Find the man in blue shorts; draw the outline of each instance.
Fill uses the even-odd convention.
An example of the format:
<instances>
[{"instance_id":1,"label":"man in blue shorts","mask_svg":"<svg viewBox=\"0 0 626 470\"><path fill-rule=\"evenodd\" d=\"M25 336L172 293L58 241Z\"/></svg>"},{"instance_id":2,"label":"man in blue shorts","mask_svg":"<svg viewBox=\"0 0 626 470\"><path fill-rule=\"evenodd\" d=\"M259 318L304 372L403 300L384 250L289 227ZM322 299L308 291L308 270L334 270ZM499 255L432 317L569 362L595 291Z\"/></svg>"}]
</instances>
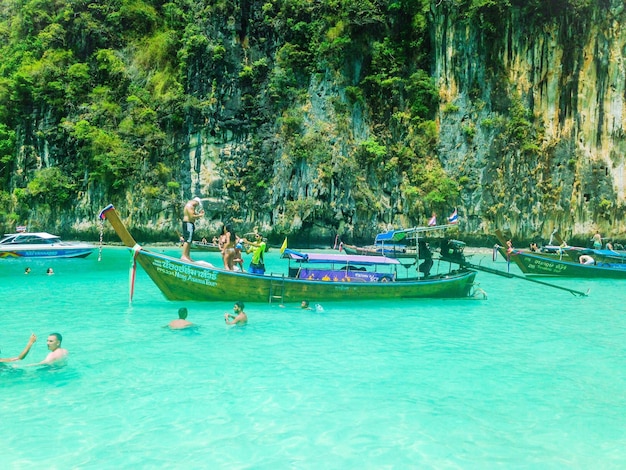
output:
<instances>
[{"instance_id":1,"label":"man in blue shorts","mask_svg":"<svg viewBox=\"0 0 626 470\"><path fill-rule=\"evenodd\" d=\"M266 244L263 237L260 233L255 233L255 241L248 242L249 246L247 252L253 251L252 258L249 267L249 272L253 274L258 274L262 275L265 273L264 256L263 256L266 249Z\"/></svg>"}]
</instances>

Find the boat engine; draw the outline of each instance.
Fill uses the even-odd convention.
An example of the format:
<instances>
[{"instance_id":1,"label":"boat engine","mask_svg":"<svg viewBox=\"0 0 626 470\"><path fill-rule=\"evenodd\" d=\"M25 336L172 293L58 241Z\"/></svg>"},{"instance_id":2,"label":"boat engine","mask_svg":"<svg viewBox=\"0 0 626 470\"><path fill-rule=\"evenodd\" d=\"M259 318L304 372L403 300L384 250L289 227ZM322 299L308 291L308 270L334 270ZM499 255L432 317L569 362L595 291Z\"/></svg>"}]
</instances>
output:
<instances>
[{"instance_id":1,"label":"boat engine","mask_svg":"<svg viewBox=\"0 0 626 470\"><path fill-rule=\"evenodd\" d=\"M465 257L463 252L466 245L464 242L458 240L448 239L444 239L442 242L440 252L441 258L442 260L458 264L462 266L465 264Z\"/></svg>"}]
</instances>

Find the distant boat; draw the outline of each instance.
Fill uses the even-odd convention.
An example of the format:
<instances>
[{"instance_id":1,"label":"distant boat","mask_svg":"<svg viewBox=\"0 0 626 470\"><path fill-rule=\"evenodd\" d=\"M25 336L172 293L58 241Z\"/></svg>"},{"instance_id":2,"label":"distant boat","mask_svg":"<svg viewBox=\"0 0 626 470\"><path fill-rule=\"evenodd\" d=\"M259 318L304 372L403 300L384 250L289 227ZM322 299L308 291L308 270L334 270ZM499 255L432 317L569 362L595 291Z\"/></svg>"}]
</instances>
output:
<instances>
[{"instance_id":1,"label":"distant boat","mask_svg":"<svg viewBox=\"0 0 626 470\"><path fill-rule=\"evenodd\" d=\"M53 235L46 232L19 232L21 233L7 234L0 241L0 258L34 258L38 259L61 258L83 258L88 256L94 251L95 247L90 244L79 242L66 242L61 240L59 236Z\"/></svg>"},{"instance_id":2,"label":"distant boat","mask_svg":"<svg viewBox=\"0 0 626 470\"><path fill-rule=\"evenodd\" d=\"M501 245L497 245L497 249L504 258L515 263L524 274L531 275L585 278L609 278L626 279L626 259L613 261L599 261L587 254L572 250L565 252L562 256L556 252L545 253L540 251L534 252L524 249L508 248L506 239L500 231L495 232ZM590 258L582 258L586 255Z\"/></svg>"},{"instance_id":3,"label":"distant boat","mask_svg":"<svg viewBox=\"0 0 626 470\"><path fill-rule=\"evenodd\" d=\"M332 254L301 253L286 249L283 256L288 260L287 273L259 275L229 271L201 262L188 262L169 256L148 251L137 244L120 219L114 207L110 205L101 211L100 218L108 220L124 244L133 250L135 258L168 300L218 301L285 302L301 302L304 298L311 301L322 300L347 301L381 299L394 300L404 298L462 298L470 296L476 275L475 271L468 269L452 269L452 263L448 263L450 270L433 275L421 276L414 270L414 277L402 277L403 272L408 273L409 269L401 264L399 260L383 257L373 257Z\"/></svg>"},{"instance_id":4,"label":"distant boat","mask_svg":"<svg viewBox=\"0 0 626 470\"><path fill-rule=\"evenodd\" d=\"M416 236L435 230L442 230L449 226L443 225L432 227L418 227L406 230L392 230L376 235L373 245L359 246L343 243L340 244L340 251L342 250L349 254L353 254L375 256L384 256L393 258L408 259L425 259L430 258L430 252L426 246L424 239ZM401 241L407 241L410 243L398 243ZM419 246L419 250L415 247Z\"/></svg>"},{"instance_id":5,"label":"distant boat","mask_svg":"<svg viewBox=\"0 0 626 470\"><path fill-rule=\"evenodd\" d=\"M415 259L417 253L414 248L409 248L405 245L371 245L359 247L359 246L342 243L340 246L343 251L347 254L357 255L380 256L384 256L392 258L411 258Z\"/></svg>"},{"instance_id":6,"label":"distant boat","mask_svg":"<svg viewBox=\"0 0 626 470\"><path fill-rule=\"evenodd\" d=\"M221 251L218 245L219 244L207 242L205 243L195 241L191 243L191 250L194 251L215 252L219 252Z\"/></svg>"}]
</instances>

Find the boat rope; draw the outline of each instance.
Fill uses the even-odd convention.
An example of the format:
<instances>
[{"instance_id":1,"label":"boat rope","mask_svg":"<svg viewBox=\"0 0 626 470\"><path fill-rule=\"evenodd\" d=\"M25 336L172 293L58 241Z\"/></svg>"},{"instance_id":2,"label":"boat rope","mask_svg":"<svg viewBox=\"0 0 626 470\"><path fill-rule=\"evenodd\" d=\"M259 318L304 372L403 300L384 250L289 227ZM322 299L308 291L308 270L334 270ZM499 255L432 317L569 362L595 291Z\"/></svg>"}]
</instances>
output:
<instances>
[{"instance_id":1,"label":"boat rope","mask_svg":"<svg viewBox=\"0 0 626 470\"><path fill-rule=\"evenodd\" d=\"M99 222L100 227L99 240L99 250L98 261L100 262L102 258L103 242L104 223L104 219L100 217Z\"/></svg>"},{"instance_id":2,"label":"boat rope","mask_svg":"<svg viewBox=\"0 0 626 470\"><path fill-rule=\"evenodd\" d=\"M131 256L131 260L129 274L129 304L132 303L133 298L134 294L135 281L136 277L136 258L137 254L141 251L141 246L136 243L132 249Z\"/></svg>"}]
</instances>

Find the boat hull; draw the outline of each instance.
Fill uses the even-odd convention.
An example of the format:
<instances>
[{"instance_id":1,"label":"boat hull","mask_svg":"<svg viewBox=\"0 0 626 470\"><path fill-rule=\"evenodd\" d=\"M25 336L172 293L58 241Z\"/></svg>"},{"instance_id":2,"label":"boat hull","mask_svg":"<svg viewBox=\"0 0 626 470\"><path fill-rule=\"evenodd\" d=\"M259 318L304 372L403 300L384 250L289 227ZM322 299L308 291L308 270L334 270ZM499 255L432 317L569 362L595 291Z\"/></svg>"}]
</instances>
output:
<instances>
[{"instance_id":1,"label":"boat hull","mask_svg":"<svg viewBox=\"0 0 626 470\"><path fill-rule=\"evenodd\" d=\"M571 261L561 260L544 256L521 252L515 250L507 255L506 250L500 247L500 252L504 258L508 258L518 266L523 273L530 275L551 276L581 278L605 278L626 279L626 263L600 263L593 265L586 265Z\"/></svg>"},{"instance_id":2,"label":"boat hull","mask_svg":"<svg viewBox=\"0 0 626 470\"><path fill-rule=\"evenodd\" d=\"M56 258L84 258L90 255L94 250L94 248L55 248L47 245L43 248L39 249L31 247L27 249L18 249L0 250L0 258L4 259L19 258L51 259Z\"/></svg>"},{"instance_id":3,"label":"boat hull","mask_svg":"<svg viewBox=\"0 0 626 470\"><path fill-rule=\"evenodd\" d=\"M552 253L528 252L524 250L512 249L509 253L504 246L498 245L498 250L504 258L516 264L523 273L527 275L584 278L603 278L626 279L626 263L621 261L615 262L596 262L596 264L580 264L578 253L572 250L561 253ZM506 245L506 240L500 231L496 231L496 235L501 245Z\"/></svg>"},{"instance_id":4,"label":"boat hull","mask_svg":"<svg viewBox=\"0 0 626 470\"><path fill-rule=\"evenodd\" d=\"M469 296L477 273L470 270L452 272L444 276L410 281L378 282L374 283L356 282L314 281L291 278L277 274L255 275L229 271L196 263L190 263L168 256L147 251L143 249L136 254L137 261L168 300L215 301L231 301L242 300L254 302L266 302L278 299L283 302L299 302L305 299L312 301L324 300L344 301L411 298L461 298Z\"/></svg>"}]
</instances>

